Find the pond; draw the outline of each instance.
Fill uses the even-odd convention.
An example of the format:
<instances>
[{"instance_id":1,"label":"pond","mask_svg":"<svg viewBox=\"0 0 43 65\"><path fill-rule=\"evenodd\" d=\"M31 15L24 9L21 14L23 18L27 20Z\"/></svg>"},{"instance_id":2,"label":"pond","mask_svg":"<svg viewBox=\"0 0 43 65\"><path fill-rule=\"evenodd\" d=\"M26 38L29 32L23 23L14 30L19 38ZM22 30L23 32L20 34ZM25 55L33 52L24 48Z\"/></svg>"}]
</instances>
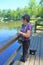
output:
<instances>
[{"instance_id":1,"label":"pond","mask_svg":"<svg viewBox=\"0 0 43 65\"><path fill-rule=\"evenodd\" d=\"M4 65L4 64L9 58L17 49L18 47L19 49L20 43L19 45L18 41L15 42L11 45L5 50L1 53L0 54L0 65ZM3 43L6 41L6 42L12 38L13 38L16 33L17 33L17 29L7 30L9 29L1 29L0 32L0 47L1 47L7 43ZM18 59L16 58L19 57L21 50L17 55L15 59L14 60ZM16 50L15 51L15 49L16 49Z\"/></svg>"}]
</instances>

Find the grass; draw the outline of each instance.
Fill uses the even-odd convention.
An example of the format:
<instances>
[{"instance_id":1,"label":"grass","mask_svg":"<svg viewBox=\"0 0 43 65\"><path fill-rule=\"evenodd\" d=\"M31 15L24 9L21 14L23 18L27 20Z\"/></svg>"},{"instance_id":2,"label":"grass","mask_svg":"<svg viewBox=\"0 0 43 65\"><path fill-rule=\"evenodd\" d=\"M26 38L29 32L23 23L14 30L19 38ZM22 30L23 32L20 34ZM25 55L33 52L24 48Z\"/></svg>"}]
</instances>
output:
<instances>
[{"instance_id":1,"label":"grass","mask_svg":"<svg viewBox=\"0 0 43 65\"><path fill-rule=\"evenodd\" d=\"M43 29L43 26L37 26L37 28Z\"/></svg>"}]
</instances>

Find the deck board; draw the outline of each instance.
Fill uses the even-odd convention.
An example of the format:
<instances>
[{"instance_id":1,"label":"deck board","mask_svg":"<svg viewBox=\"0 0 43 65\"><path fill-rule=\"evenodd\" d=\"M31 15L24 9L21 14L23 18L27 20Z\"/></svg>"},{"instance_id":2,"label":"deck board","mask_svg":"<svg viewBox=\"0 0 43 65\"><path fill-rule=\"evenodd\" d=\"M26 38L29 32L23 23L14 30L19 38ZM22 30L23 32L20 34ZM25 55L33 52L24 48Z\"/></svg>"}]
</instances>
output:
<instances>
[{"instance_id":1,"label":"deck board","mask_svg":"<svg viewBox=\"0 0 43 65\"><path fill-rule=\"evenodd\" d=\"M43 65L43 37L41 37L41 46L40 57L40 65Z\"/></svg>"},{"instance_id":2,"label":"deck board","mask_svg":"<svg viewBox=\"0 0 43 65\"><path fill-rule=\"evenodd\" d=\"M38 40L37 51L35 61L35 65L39 65L40 60L40 56L39 58L40 54L39 55L40 47L40 41L39 43L40 38L38 36Z\"/></svg>"}]
</instances>

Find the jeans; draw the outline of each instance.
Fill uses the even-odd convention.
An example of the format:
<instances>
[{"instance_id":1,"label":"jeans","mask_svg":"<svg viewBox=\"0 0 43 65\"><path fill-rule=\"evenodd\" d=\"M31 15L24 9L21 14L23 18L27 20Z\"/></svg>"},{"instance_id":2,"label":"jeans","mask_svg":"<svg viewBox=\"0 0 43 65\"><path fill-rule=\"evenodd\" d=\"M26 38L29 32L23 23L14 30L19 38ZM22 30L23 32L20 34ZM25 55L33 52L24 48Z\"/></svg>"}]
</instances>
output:
<instances>
[{"instance_id":1,"label":"jeans","mask_svg":"<svg viewBox=\"0 0 43 65\"><path fill-rule=\"evenodd\" d=\"M30 45L30 40L26 40L28 41L24 41L22 42L23 50L23 59L25 59L27 54L28 54L28 49Z\"/></svg>"}]
</instances>

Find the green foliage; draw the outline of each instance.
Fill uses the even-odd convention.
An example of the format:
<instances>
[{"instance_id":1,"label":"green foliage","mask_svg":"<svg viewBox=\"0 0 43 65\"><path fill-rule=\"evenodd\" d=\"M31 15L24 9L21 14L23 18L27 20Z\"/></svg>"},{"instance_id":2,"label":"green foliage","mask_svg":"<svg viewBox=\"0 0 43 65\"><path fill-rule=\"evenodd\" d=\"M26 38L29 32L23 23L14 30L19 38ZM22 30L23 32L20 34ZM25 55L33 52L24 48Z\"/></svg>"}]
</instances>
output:
<instances>
[{"instance_id":1,"label":"green foliage","mask_svg":"<svg viewBox=\"0 0 43 65\"><path fill-rule=\"evenodd\" d=\"M43 0L40 0L39 4L37 4L36 0L30 0L29 5L30 6L20 9L18 7L16 11L12 10L8 9L10 10L3 10L1 11L0 9L0 17L3 17L5 21L5 18L9 18L6 20L16 20L14 21L19 20L21 20L21 16L26 13L28 13L32 18L32 16L37 17L42 17L43 19Z\"/></svg>"}]
</instances>

